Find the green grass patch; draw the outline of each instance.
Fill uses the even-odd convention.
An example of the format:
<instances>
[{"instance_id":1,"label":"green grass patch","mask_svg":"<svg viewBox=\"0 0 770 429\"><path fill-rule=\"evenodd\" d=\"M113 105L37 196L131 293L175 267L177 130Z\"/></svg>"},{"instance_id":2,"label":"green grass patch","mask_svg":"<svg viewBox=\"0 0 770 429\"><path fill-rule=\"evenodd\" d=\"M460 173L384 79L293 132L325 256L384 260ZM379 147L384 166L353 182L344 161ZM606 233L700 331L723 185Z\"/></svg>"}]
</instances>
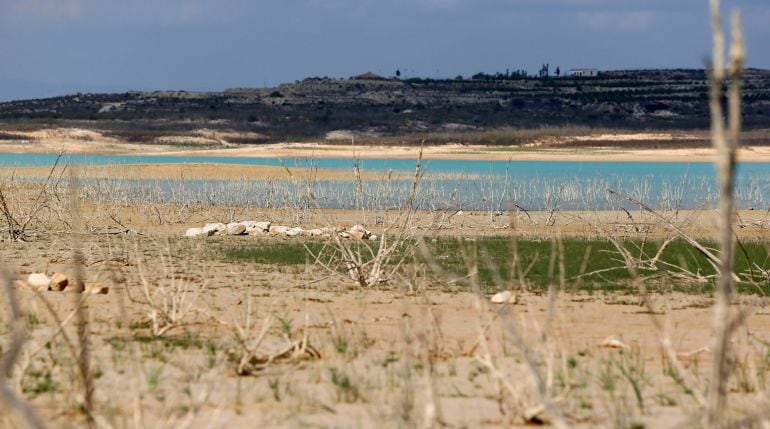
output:
<instances>
[{"instance_id":1,"label":"green grass patch","mask_svg":"<svg viewBox=\"0 0 770 429\"><path fill-rule=\"evenodd\" d=\"M477 265L479 283L487 291L519 286L521 277L529 288L544 289L552 282L559 282L560 261L563 260L564 276L567 287L588 290L633 292L637 290L632 284L633 274L627 268L620 253L610 241L602 239L565 238L560 241L518 238L516 246L518 263L514 264L514 247L510 236L494 236L471 239L453 238L441 238L428 242L429 258L418 255L407 255L407 263L434 261L445 273L444 278L436 278L437 283L467 276L471 267ZM648 288L704 293L713 291L713 281L701 282L684 281L671 276L667 272L680 272L684 270L706 277L715 275L715 271L704 255L684 241L678 240L669 244L661 254L656 269L637 268L636 275L647 279ZM233 262L251 262L270 265L299 265L313 262L305 246L317 254L325 246L323 241L308 240L304 244L297 240L287 241L262 241L245 244L223 245L216 251L217 259ZM754 273L754 283L747 282L737 284L740 291L756 293L770 293L770 288L753 265L767 268L770 264L767 242L753 241L736 248L736 272L743 274ZM636 259L653 259L664 241L632 239L620 243ZM350 242L354 246L377 246L378 242ZM331 245L324 253L329 258L336 254ZM714 242L702 242L708 248L716 248Z\"/></svg>"},{"instance_id":2,"label":"green grass patch","mask_svg":"<svg viewBox=\"0 0 770 429\"><path fill-rule=\"evenodd\" d=\"M470 242L447 238L431 244L432 256L442 268L459 276L468 275L468 260L478 264L478 276L480 284L486 289L493 290L519 284L522 276L527 286L535 288L547 288L551 282L558 282L560 261L563 259L565 286L588 290L619 291L635 292L636 288L632 286L633 273L627 268L620 253L609 240L599 239L565 238L559 242L548 240L518 239L516 248L519 262L514 270L513 243L509 237L485 237ZM636 275L649 279L647 283L648 288L700 292L712 292L713 282L700 283L684 281L670 276L665 271L676 272L684 270L707 277L715 275L715 271L704 255L682 240L678 240L669 244L662 252L656 269L637 268ZM749 273L749 265L757 264L763 267L770 265L766 243L751 242L736 250L736 273ZM644 241L636 239L623 241L621 245L636 259L653 259L664 241L660 240ZM758 285L745 282L738 285L739 290L747 292L768 293L770 289L766 283ZM708 249L716 247L714 243L703 242ZM761 281L759 273L754 269L755 281Z\"/></svg>"}]
</instances>

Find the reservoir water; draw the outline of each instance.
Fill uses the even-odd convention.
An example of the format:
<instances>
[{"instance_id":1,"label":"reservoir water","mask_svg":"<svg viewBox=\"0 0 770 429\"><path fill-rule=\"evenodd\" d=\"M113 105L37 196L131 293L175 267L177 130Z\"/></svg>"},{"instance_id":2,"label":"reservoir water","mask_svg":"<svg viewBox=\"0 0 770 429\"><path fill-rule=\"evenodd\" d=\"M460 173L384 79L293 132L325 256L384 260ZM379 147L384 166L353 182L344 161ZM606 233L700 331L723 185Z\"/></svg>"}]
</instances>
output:
<instances>
[{"instance_id":1,"label":"reservoir water","mask_svg":"<svg viewBox=\"0 0 770 429\"><path fill-rule=\"evenodd\" d=\"M713 164L701 162L585 162L537 161L427 160L422 164L426 174L421 186L420 205L425 208L448 207L473 210L493 210L504 209L513 203L531 210L566 209L610 209L629 206L628 202L607 193L609 188L661 209L684 208L711 208L716 200L716 183ZM405 179L393 180L383 184L383 180L364 181L358 193L350 180L317 180L310 183L277 178L257 180L141 180L120 179L91 181L89 188L111 193L110 198L122 197L128 199L155 198L174 202L272 206L307 204L307 190L312 189L313 204L330 207L351 207L368 204L372 208L397 206L407 197L411 182ZM297 158L258 158L112 155L64 155L60 162L79 165L212 163L263 166L278 166L282 165L326 169L352 170L357 163L363 171L414 172L415 160L403 159ZM767 208L770 194L770 163L740 163L737 168L736 195L740 207ZM57 154L0 154L0 167L49 166L56 160Z\"/></svg>"}]
</instances>

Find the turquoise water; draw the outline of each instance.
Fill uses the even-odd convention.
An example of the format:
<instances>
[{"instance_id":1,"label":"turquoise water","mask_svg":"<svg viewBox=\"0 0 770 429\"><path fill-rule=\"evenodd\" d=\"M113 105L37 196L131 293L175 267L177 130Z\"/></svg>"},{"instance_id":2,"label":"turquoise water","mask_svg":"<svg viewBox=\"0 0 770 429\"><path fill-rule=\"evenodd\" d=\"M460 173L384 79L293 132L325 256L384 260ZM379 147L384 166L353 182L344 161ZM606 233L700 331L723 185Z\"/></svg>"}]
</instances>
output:
<instances>
[{"instance_id":1,"label":"turquoise water","mask_svg":"<svg viewBox=\"0 0 770 429\"><path fill-rule=\"evenodd\" d=\"M716 183L713 164L700 162L592 162L432 160L424 162L425 178L421 186L421 206L425 208L450 207L476 210L503 209L512 202L533 210L551 209L556 206L565 209L604 209L617 208L626 204L607 194L607 189L618 191L658 208L711 208L716 198ZM364 196L356 195L350 180L321 180L310 183L299 183L284 179L254 180L102 180L97 182L104 192L120 190L126 199L154 198L172 202L205 202L221 204L275 206L298 205L309 184L319 205L331 207L353 207L367 200L374 207L397 207L409 193L410 182L402 180L389 181L385 188L382 181L366 181L363 185ZM351 170L358 163L363 171L414 172L415 161L407 159L280 158L248 158L169 156L65 155L61 162L82 165L175 163L211 163L265 166L311 166L324 169ZM737 203L742 207L766 208L770 199L770 163L743 163L738 165L736 187ZM0 154L0 166L51 166L56 158L56 154Z\"/></svg>"}]
</instances>

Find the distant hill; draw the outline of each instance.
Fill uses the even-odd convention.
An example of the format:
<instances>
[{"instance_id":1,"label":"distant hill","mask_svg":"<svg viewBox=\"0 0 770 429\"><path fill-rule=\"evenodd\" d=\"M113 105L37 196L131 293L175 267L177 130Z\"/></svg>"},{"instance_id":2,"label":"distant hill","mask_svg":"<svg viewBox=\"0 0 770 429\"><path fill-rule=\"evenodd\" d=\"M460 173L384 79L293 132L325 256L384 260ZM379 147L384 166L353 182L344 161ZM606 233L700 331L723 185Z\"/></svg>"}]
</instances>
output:
<instances>
[{"instance_id":1,"label":"distant hill","mask_svg":"<svg viewBox=\"0 0 770 429\"><path fill-rule=\"evenodd\" d=\"M494 129L503 127L526 128L567 125L635 129L684 129L705 128L709 126L708 83L704 70L628 70L601 72L598 77L582 78L565 77L544 79L497 75L477 75L475 79L438 80L426 79L335 79L313 78L268 89L237 88L219 92L131 92L116 94L81 94L51 98L0 103L0 121L4 128L58 126L71 124L102 129L131 140L141 141L156 133L174 133L203 127L248 132L257 136L241 143L324 138L328 135L356 135L389 136L419 133ZM751 69L746 72L744 102L744 121L747 128L770 128L770 71Z\"/></svg>"}]
</instances>

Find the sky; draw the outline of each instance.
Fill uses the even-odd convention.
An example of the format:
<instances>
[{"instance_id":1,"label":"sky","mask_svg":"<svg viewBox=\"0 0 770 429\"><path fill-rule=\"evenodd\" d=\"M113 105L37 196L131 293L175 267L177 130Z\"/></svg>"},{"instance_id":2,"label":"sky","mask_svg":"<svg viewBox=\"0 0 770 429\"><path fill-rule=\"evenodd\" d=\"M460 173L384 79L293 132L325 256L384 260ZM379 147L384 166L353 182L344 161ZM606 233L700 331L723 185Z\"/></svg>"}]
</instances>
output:
<instances>
[{"instance_id":1,"label":"sky","mask_svg":"<svg viewBox=\"0 0 770 429\"><path fill-rule=\"evenodd\" d=\"M78 92L118 92L128 90L197 90L216 91L234 87L267 87L315 76L348 77L369 71L391 77L398 68L404 77L449 77L524 69L534 74L544 62L565 71L574 68L622 69L653 68L701 68L712 50L707 0L0 0L0 100L41 97ZM723 0L723 10L741 9L751 67L770 68L770 0Z\"/></svg>"}]
</instances>

